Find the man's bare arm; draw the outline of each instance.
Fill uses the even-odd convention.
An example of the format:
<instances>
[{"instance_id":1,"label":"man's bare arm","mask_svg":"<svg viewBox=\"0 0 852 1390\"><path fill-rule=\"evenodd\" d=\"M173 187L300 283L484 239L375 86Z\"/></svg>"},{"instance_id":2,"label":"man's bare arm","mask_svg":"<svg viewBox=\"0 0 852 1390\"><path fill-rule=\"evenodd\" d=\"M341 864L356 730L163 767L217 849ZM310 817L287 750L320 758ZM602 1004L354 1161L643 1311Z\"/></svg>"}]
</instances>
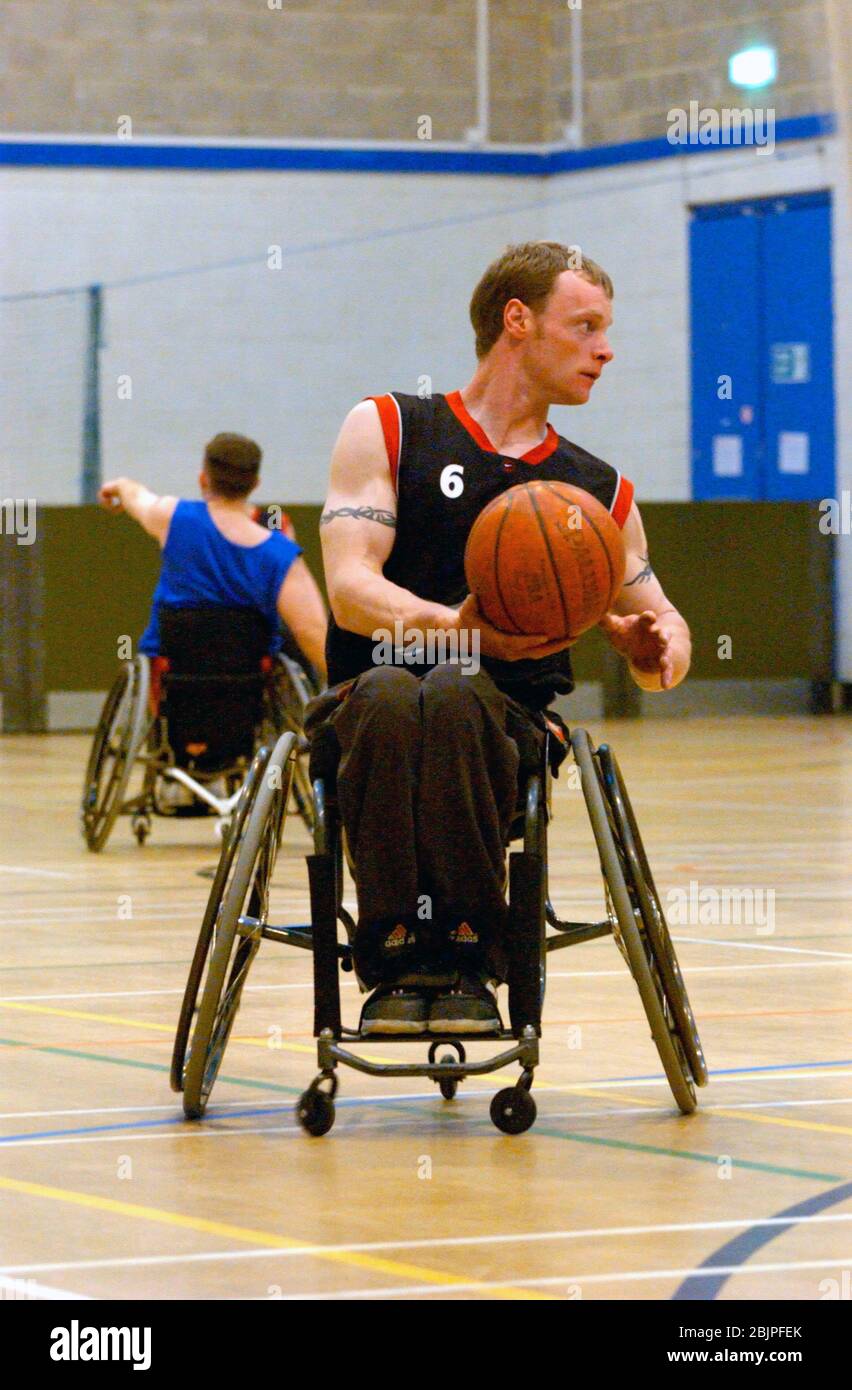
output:
<instances>
[{"instance_id":1,"label":"man's bare arm","mask_svg":"<svg viewBox=\"0 0 852 1390\"><path fill-rule=\"evenodd\" d=\"M651 566L648 545L638 508L634 502L624 528L624 539L627 559L624 583L611 611L600 624L614 648L626 657L633 680L645 691L659 691L673 688L685 678L691 661L691 640L688 625L666 596Z\"/></svg>"},{"instance_id":2,"label":"man's bare arm","mask_svg":"<svg viewBox=\"0 0 852 1390\"><path fill-rule=\"evenodd\" d=\"M170 524L178 499L170 496L158 496L143 484L127 478L122 477L104 483L99 490L99 502L108 510L124 510L163 546L167 537Z\"/></svg>"},{"instance_id":3,"label":"man's bare arm","mask_svg":"<svg viewBox=\"0 0 852 1390\"><path fill-rule=\"evenodd\" d=\"M385 578L381 572L395 541L397 503L390 472L383 433L376 404L369 400L356 405L344 421L332 455L329 492L319 523L328 596L336 622L344 629L369 636L382 627L393 631L395 622L420 629L447 630L457 626L457 612L449 607L424 600Z\"/></svg>"},{"instance_id":4,"label":"man's bare arm","mask_svg":"<svg viewBox=\"0 0 852 1390\"><path fill-rule=\"evenodd\" d=\"M303 558L299 556L291 564L279 591L277 602L278 613L292 633L296 641L324 684L327 678L325 659L325 646L327 627L327 614L320 590Z\"/></svg>"}]
</instances>

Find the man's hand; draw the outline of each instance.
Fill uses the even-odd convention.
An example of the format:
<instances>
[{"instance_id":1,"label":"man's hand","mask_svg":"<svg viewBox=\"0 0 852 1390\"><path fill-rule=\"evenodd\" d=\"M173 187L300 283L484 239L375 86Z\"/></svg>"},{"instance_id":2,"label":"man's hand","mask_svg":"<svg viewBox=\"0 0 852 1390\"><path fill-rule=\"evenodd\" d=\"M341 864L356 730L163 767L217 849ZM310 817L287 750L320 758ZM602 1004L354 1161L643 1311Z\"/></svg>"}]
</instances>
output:
<instances>
[{"instance_id":1,"label":"man's hand","mask_svg":"<svg viewBox=\"0 0 852 1390\"><path fill-rule=\"evenodd\" d=\"M518 635L506 633L492 626L479 609L475 595L471 594L466 597L458 613L458 628L479 631L480 650L483 655L506 661L516 661L522 659L540 659L571 646L576 639L549 640L545 635Z\"/></svg>"},{"instance_id":2,"label":"man's hand","mask_svg":"<svg viewBox=\"0 0 852 1390\"><path fill-rule=\"evenodd\" d=\"M674 667L671 650L672 632L665 624L664 619L649 609L639 614L620 616L611 613L604 616L599 625L616 651L626 657L633 671L640 675L659 678L659 687L664 690L672 686Z\"/></svg>"},{"instance_id":3,"label":"man's hand","mask_svg":"<svg viewBox=\"0 0 852 1390\"><path fill-rule=\"evenodd\" d=\"M98 500L105 509L112 512L125 512L163 545L167 536L172 516L178 501L173 497L156 495L143 484L125 477L121 477L103 483L99 490Z\"/></svg>"},{"instance_id":4,"label":"man's hand","mask_svg":"<svg viewBox=\"0 0 852 1390\"><path fill-rule=\"evenodd\" d=\"M122 497L122 489L127 480L120 478L103 483L99 489L98 500L103 507L110 511L124 511L124 503Z\"/></svg>"}]
</instances>

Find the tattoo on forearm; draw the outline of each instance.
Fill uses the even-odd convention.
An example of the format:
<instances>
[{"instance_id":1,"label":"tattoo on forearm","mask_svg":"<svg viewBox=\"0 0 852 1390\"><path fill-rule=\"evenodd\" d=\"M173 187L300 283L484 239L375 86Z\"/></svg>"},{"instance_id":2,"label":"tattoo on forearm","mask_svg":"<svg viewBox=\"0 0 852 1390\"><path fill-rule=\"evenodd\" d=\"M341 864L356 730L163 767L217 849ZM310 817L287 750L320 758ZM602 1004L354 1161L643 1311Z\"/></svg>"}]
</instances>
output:
<instances>
[{"instance_id":1,"label":"tattoo on forearm","mask_svg":"<svg viewBox=\"0 0 852 1390\"><path fill-rule=\"evenodd\" d=\"M635 584L640 584L648 582L654 577L652 568L649 562L649 554L644 556L640 556L646 563L633 579L625 582L624 587L629 587Z\"/></svg>"},{"instance_id":2,"label":"tattoo on forearm","mask_svg":"<svg viewBox=\"0 0 852 1390\"><path fill-rule=\"evenodd\" d=\"M326 525L336 517L352 517L358 519L373 520L383 525L395 528L396 524L396 515L389 510L365 506L359 507L343 507L327 511L322 514L320 521L320 526Z\"/></svg>"}]
</instances>

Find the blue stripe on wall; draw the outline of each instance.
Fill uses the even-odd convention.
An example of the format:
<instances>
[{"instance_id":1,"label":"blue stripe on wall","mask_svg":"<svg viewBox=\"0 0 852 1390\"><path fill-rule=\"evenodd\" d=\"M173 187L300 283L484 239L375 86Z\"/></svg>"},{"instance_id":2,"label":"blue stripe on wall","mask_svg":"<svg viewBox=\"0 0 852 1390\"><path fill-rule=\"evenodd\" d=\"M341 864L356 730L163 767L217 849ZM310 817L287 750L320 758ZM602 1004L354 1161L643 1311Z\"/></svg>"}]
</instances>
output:
<instances>
[{"instance_id":1,"label":"blue stripe on wall","mask_svg":"<svg viewBox=\"0 0 852 1390\"><path fill-rule=\"evenodd\" d=\"M137 140L109 143L0 140L0 165L32 166L210 170L223 171L274 170L361 172L452 173L542 177L585 169L708 153L742 147L671 144L663 138L604 145L581 150L536 151L458 150L388 148L268 147L141 143ZM781 119L775 126L775 142L817 138L834 132L837 122L831 112Z\"/></svg>"}]
</instances>

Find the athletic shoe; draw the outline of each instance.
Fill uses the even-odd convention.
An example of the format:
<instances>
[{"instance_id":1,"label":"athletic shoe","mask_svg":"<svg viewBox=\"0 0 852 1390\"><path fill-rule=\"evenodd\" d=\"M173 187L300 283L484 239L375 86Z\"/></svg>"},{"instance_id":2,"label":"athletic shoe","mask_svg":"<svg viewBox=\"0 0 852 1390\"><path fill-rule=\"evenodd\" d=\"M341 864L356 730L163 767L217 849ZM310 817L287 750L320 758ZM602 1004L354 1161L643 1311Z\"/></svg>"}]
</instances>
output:
<instances>
[{"instance_id":1,"label":"athletic shoe","mask_svg":"<svg viewBox=\"0 0 852 1390\"><path fill-rule=\"evenodd\" d=\"M429 1018L429 998L423 991L384 985L378 987L364 1004L359 1027L362 1034L417 1034L426 1032Z\"/></svg>"},{"instance_id":2,"label":"athletic shoe","mask_svg":"<svg viewBox=\"0 0 852 1390\"><path fill-rule=\"evenodd\" d=\"M481 980L469 975L460 975L453 989L441 991L432 1002L428 1022L429 1031L435 1033L489 1033L499 1031L503 1026L493 991Z\"/></svg>"}]
</instances>

